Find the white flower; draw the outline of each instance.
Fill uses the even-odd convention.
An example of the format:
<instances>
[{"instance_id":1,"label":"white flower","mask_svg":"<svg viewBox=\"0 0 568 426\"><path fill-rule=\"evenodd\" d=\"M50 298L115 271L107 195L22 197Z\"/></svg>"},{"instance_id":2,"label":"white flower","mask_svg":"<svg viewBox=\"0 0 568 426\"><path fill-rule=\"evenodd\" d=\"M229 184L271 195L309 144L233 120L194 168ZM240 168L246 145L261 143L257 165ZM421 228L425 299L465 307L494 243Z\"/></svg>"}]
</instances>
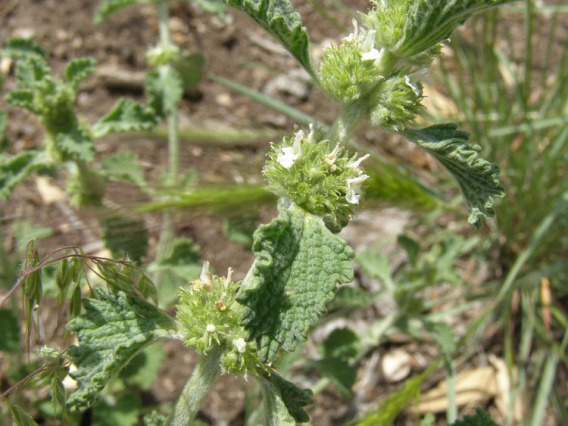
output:
<instances>
[{"instance_id":1,"label":"white flower","mask_svg":"<svg viewBox=\"0 0 568 426\"><path fill-rule=\"evenodd\" d=\"M304 132L300 130L296 133L294 142L292 146L288 147L283 147L277 157L277 162L281 165L287 169L290 169L296 160L300 157L301 153L301 145L302 141L305 137Z\"/></svg>"},{"instance_id":2,"label":"white flower","mask_svg":"<svg viewBox=\"0 0 568 426\"><path fill-rule=\"evenodd\" d=\"M374 45L375 43L376 30L366 30L363 28L359 29L358 22L354 19L353 21L354 31L343 39L347 42L355 43L361 53L363 61L372 61L379 60L382 56L384 52L384 49L376 49Z\"/></svg>"},{"instance_id":3,"label":"white flower","mask_svg":"<svg viewBox=\"0 0 568 426\"><path fill-rule=\"evenodd\" d=\"M363 61L373 61L380 60L384 52L384 49L382 49L378 50L374 48L369 51L364 53L363 52L361 57Z\"/></svg>"},{"instance_id":4,"label":"white flower","mask_svg":"<svg viewBox=\"0 0 568 426\"><path fill-rule=\"evenodd\" d=\"M359 33L358 24L357 20L353 19L352 21L354 29L354 31L344 38L345 41L352 42L357 40L359 36Z\"/></svg>"},{"instance_id":5,"label":"white flower","mask_svg":"<svg viewBox=\"0 0 568 426\"><path fill-rule=\"evenodd\" d=\"M233 340L232 342L235 347L236 347L238 352L242 354L243 353L245 353L246 349L246 343L244 339L242 338L238 338L240 339Z\"/></svg>"},{"instance_id":6,"label":"white flower","mask_svg":"<svg viewBox=\"0 0 568 426\"><path fill-rule=\"evenodd\" d=\"M370 157L369 153L347 164L347 167L355 169L357 169L363 161Z\"/></svg>"},{"instance_id":7,"label":"white flower","mask_svg":"<svg viewBox=\"0 0 568 426\"><path fill-rule=\"evenodd\" d=\"M209 262L205 261L203 265L201 274L200 275L200 280L204 283L210 285L212 285L212 281L211 274L209 270Z\"/></svg>"},{"instance_id":8,"label":"white flower","mask_svg":"<svg viewBox=\"0 0 568 426\"><path fill-rule=\"evenodd\" d=\"M422 95L422 91L420 87L416 83L423 77L428 73L428 68L423 68L409 75L406 75L405 79L405 83L412 88L417 97Z\"/></svg>"},{"instance_id":9,"label":"white flower","mask_svg":"<svg viewBox=\"0 0 568 426\"><path fill-rule=\"evenodd\" d=\"M216 328L213 324L208 324L206 327L206 331L209 333L211 333L215 332Z\"/></svg>"},{"instance_id":10,"label":"white flower","mask_svg":"<svg viewBox=\"0 0 568 426\"><path fill-rule=\"evenodd\" d=\"M361 195L361 183L366 180L369 176L365 174L361 174L361 175L355 178L347 178L347 191L346 200L351 204L359 204L360 199Z\"/></svg>"}]
</instances>

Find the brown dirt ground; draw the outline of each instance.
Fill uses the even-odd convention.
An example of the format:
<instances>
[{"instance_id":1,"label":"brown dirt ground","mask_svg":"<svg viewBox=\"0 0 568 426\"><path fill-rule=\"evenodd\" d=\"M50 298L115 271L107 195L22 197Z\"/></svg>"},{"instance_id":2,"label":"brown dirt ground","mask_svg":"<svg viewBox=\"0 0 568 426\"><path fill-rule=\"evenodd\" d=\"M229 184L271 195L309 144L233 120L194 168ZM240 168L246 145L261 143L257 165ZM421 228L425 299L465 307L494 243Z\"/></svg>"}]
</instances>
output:
<instances>
[{"instance_id":1,"label":"brown dirt ground","mask_svg":"<svg viewBox=\"0 0 568 426\"><path fill-rule=\"evenodd\" d=\"M158 34L157 16L152 6L133 7L118 13L99 26L92 24L92 18L98 2L94 0L0 0L0 43L14 35L32 36L51 54L49 62L55 71L60 73L69 59L85 56L93 56L102 67L110 65L133 75L146 69L145 50L156 42ZM188 2L179 2L172 7L173 39L189 52L201 52L205 57L207 71L260 91L276 75L297 66L290 56L276 48L269 38L244 15L230 11L231 22L226 23L193 7ZM218 128L272 128L292 130L294 122L204 77L196 91L185 97L181 105L181 122L183 127ZM32 178L18 188L10 202L0 204L4 226L19 218L29 218L38 224L51 224L56 234L42 243L46 249L72 245L98 247L98 229L96 213L76 212L76 224L69 225L69 216L54 204L46 205L39 195ZM265 141L251 141L225 148L217 144L183 143L181 154L182 170L196 169L202 182L209 183L244 181L257 182L267 145ZM176 221L176 234L191 237L200 245L203 254L220 272L231 266L236 269L237 278L243 277L253 257L239 245L224 238L221 218L213 216L194 216L182 211ZM200 416L207 423L217 425L243 425L245 405L244 398L249 387L245 381L225 376L216 385L207 399ZM195 364L196 358L192 352L177 344L167 344L165 348L166 360L145 399L150 404L170 402L175 399ZM129 88L117 89L104 84L97 73L84 83L78 102L79 112L91 123L104 114L121 95L143 100L142 90ZM151 139L123 140L118 136L99 141L97 148L100 158L109 153L131 149L140 155L149 180L155 181L164 170L167 155L164 143ZM353 417L354 401L345 399L329 388L318 395L310 411L314 426L338 425ZM41 144L42 134L34 120L21 111L9 110L9 134L14 152ZM309 31L312 44L317 45L342 33L310 5L310 1L295 2ZM289 102L306 113L315 115L324 121L332 120L336 110L317 90L309 90L307 97L300 99L281 94L279 99ZM108 199L121 206L141 201L143 196L127 186L117 185L109 188ZM364 393L366 402L384 398L395 386L377 381ZM391 347L402 345L410 352L420 352L427 361L435 355L427 348L413 348L411 342L390 342ZM145 219L150 226L153 245L158 240L159 215L149 215ZM333 14L341 26L350 30L351 18L346 14ZM363 10L368 3L363 0L352 0L344 3L355 10ZM402 153L418 164L425 164L414 151ZM266 222L275 210L267 207L261 214L261 221ZM8 232L3 243L11 251L15 243ZM416 417L401 418L400 424L416 424ZM8 78L4 90L10 89L12 83ZM310 378L308 386L318 378Z\"/></svg>"}]
</instances>

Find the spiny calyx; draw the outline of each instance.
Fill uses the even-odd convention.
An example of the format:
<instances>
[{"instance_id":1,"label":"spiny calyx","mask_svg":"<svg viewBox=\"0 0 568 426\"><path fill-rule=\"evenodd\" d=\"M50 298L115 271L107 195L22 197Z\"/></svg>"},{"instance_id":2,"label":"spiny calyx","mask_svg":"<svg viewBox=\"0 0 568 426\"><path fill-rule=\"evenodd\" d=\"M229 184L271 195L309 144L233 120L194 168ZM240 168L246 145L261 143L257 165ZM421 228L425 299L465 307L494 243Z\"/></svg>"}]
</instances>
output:
<instances>
[{"instance_id":1,"label":"spiny calyx","mask_svg":"<svg viewBox=\"0 0 568 426\"><path fill-rule=\"evenodd\" d=\"M360 164L367 156L357 158L357 154L351 154L339 145L332 146L331 142L318 136L312 127L307 136L302 130L297 131L292 137L286 138L279 144L273 144L264 171L266 177L268 181L268 189L277 195L285 197L309 213L322 217L327 227L334 232L339 232L349 221L353 215L355 206L359 203L362 190L361 185L368 177L360 168Z\"/></svg>"}]
</instances>

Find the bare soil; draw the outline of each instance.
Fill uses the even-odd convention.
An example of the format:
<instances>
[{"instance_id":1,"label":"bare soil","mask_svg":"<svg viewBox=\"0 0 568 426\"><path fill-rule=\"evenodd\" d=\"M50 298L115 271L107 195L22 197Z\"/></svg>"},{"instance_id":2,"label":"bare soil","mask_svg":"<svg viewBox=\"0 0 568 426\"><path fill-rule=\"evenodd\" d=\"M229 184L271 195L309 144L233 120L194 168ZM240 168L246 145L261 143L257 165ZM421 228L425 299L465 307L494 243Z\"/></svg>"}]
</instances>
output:
<instances>
[{"instance_id":1,"label":"bare soil","mask_svg":"<svg viewBox=\"0 0 568 426\"><path fill-rule=\"evenodd\" d=\"M95 58L103 70L125 74L135 82L147 67L145 51L158 40L158 19L153 6L132 7L119 12L100 25L93 25L93 16L99 2L92 0L0 0L0 43L13 36L33 37L50 53L49 62L57 74L61 73L69 59L86 56ZM172 38L187 52L199 52L205 56L206 71L259 91L263 91L323 121L331 121L338 109L317 90L307 85L303 94L291 93L284 88L270 89L274 79L298 67L294 59L244 15L231 10L227 22L197 9L188 2L178 2L171 7ZM25 218L54 228L55 234L41 242L43 252L63 246L81 246L95 254L102 248L97 212L63 209L59 203L45 204L33 177L16 190L9 202L0 203L5 231L4 248L13 253L17 243L9 227L13 221ZM294 123L286 117L209 79L206 74L195 92L186 94L182 102L180 122L183 128L228 129L275 129L284 132L292 130ZM266 140L248 140L238 144L208 143L190 141L183 144L180 157L182 170L196 170L201 184L261 182L260 172L268 144ZM317 394L314 405L309 409L313 426L339 425L360 415L361 410L386 397L399 384L386 382L379 372L377 357L370 353L361 366L356 396L346 398L330 387ZM176 217L176 235L190 237L199 244L203 256L220 272L232 266L241 279L252 263L252 255L239 244L228 240L223 233L223 217L182 211ZM214 425L240 425L244 422L246 397L254 397L254 390L247 381L225 376L217 382L198 417L206 423ZM196 363L196 355L180 344L169 343L164 346L165 361L154 384L142 395L148 407L171 403L177 397ZM144 101L142 86L109 83L106 73L98 71L84 83L78 101L79 112L91 123L106 113L119 97L125 96ZM97 142L97 158L119 151L133 151L139 154L148 180L157 183L167 164L166 142L149 137L125 138L113 136ZM411 218L408 212L392 210L385 212L366 212L346 235L353 246L363 246L372 239L381 238L393 239ZM310 1L295 2L309 31L311 41L316 48L350 30L352 18L346 13L332 13L332 20L313 8ZM9 113L10 152L41 145L42 133L34 118L24 112L10 109L0 101L0 107ZM437 354L427 345L394 337L377 355L400 347L413 356L413 371L422 371ZM125 184L111 184L107 196L107 203L116 208L126 208L144 201L144 195ZM426 168L435 167L422 154L395 140L384 137L386 151L396 151L416 165ZM144 219L150 230L152 257L160 230L160 214L147 214ZM313 386L319 379L316 373L303 371L301 387ZM261 208L258 221L265 224L275 212L273 205ZM368 6L365 0L349 0L345 5L355 10L363 10ZM417 416L409 415L399 420L399 424L419 424ZM7 78L3 93L15 87L12 79ZM432 385L442 377L436 376L430 379ZM61 186L64 181L55 179L53 184ZM307 351L315 355L314 347L309 345Z\"/></svg>"}]
</instances>

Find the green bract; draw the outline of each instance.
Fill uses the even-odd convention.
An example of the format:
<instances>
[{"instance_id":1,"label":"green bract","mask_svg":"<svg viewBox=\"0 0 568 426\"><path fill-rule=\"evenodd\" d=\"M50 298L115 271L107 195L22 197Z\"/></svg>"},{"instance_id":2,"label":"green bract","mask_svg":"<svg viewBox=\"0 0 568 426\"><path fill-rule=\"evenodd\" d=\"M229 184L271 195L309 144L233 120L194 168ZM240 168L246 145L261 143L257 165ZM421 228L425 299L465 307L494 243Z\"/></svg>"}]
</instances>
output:
<instances>
[{"instance_id":1,"label":"green bract","mask_svg":"<svg viewBox=\"0 0 568 426\"><path fill-rule=\"evenodd\" d=\"M179 322L179 329L182 334L185 343L203 355L207 355L215 348L222 347L221 365L225 371L235 375L246 375L248 371L248 366L257 364L254 343L245 342L246 333L241 324L242 320L238 304L235 300L236 292L240 283L231 281L232 270L228 270L228 276L223 278L209 273L209 263L205 262L199 279L192 281L186 288L180 288L180 301L177 315Z\"/></svg>"},{"instance_id":2,"label":"green bract","mask_svg":"<svg viewBox=\"0 0 568 426\"><path fill-rule=\"evenodd\" d=\"M267 162L264 173L268 180L268 188L277 195L287 197L295 204L310 213L322 217L327 227L334 232L339 232L348 222L354 213L354 206L358 204L361 196L361 185L368 176L359 168L360 164L366 157L357 158L357 154L350 154L342 147L338 145L334 146L327 140L317 140L313 128L307 136L301 129L292 137L284 139L281 144L273 144Z\"/></svg>"}]
</instances>

